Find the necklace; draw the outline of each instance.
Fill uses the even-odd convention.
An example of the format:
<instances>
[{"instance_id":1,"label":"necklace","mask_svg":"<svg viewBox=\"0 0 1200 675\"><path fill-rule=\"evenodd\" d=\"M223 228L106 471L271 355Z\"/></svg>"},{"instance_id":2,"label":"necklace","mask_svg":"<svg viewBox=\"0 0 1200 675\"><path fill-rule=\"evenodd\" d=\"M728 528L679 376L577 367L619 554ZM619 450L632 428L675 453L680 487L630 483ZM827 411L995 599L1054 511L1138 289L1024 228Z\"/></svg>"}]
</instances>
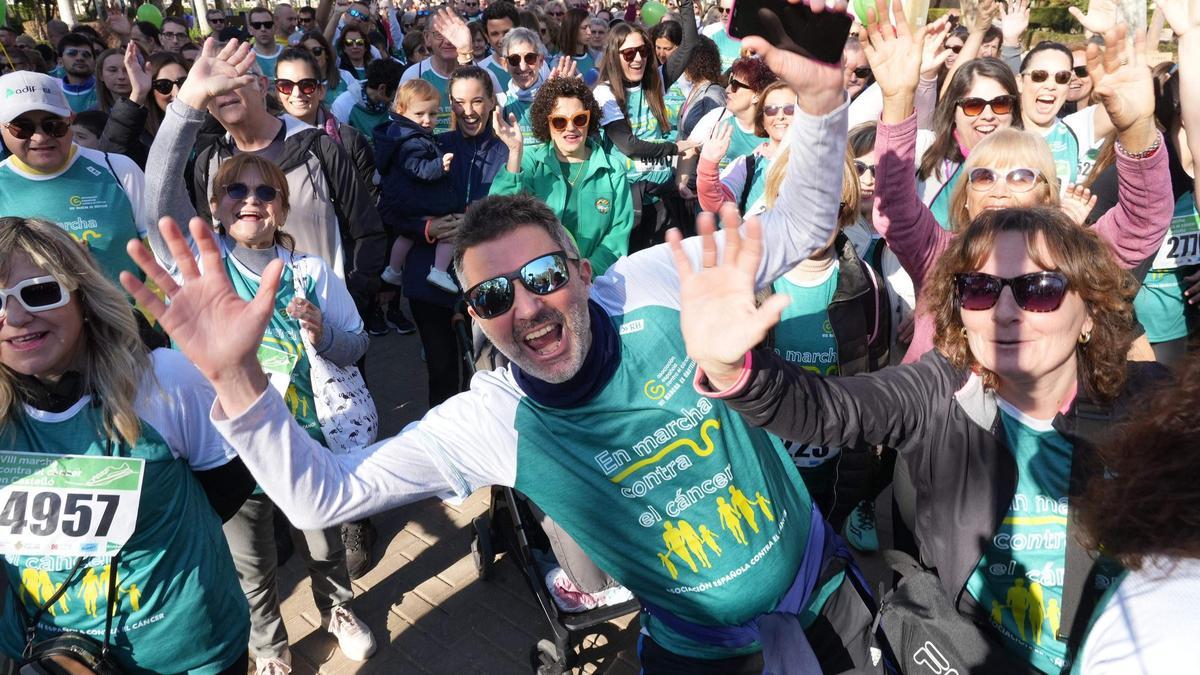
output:
<instances>
[{"instance_id":1,"label":"necklace","mask_svg":"<svg viewBox=\"0 0 1200 675\"><path fill-rule=\"evenodd\" d=\"M569 185L573 188L576 182L579 178L582 172L585 162L578 162L578 168L573 172L575 173L574 177L571 177L569 169L567 172L566 179Z\"/></svg>"}]
</instances>

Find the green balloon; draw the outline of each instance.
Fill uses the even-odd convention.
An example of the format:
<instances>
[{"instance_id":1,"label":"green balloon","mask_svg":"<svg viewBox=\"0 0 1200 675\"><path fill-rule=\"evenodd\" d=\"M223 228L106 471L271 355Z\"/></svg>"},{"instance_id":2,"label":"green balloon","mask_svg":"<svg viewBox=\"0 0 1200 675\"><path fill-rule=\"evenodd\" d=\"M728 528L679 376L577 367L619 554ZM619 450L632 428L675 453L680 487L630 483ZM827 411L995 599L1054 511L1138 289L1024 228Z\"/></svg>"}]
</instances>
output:
<instances>
[{"instance_id":1,"label":"green balloon","mask_svg":"<svg viewBox=\"0 0 1200 675\"><path fill-rule=\"evenodd\" d=\"M656 0L650 0L641 7L641 15L643 23L648 27L656 26L663 18L667 13L667 7Z\"/></svg>"},{"instance_id":2,"label":"green balloon","mask_svg":"<svg viewBox=\"0 0 1200 675\"><path fill-rule=\"evenodd\" d=\"M140 6L135 14L138 21L143 21L151 23L157 28L161 29L163 21L163 16L161 11L154 5L147 3Z\"/></svg>"},{"instance_id":3,"label":"green balloon","mask_svg":"<svg viewBox=\"0 0 1200 675\"><path fill-rule=\"evenodd\" d=\"M875 3L871 0L854 0L852 4L852 12L861 24L866 25L868 17L867 10L875 7Z\"/></svg>"}]
</instances>

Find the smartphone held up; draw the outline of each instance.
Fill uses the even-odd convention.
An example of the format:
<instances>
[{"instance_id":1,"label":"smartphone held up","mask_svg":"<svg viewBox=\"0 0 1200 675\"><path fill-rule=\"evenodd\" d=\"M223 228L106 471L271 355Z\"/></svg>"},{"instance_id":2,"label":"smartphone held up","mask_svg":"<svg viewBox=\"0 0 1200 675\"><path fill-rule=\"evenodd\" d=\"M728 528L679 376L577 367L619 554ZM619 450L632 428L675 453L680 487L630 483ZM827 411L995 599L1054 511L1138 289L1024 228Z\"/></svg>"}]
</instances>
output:
<instances>
[{"instance_id":1,"label":"smartphone held up","mask_svg":"<svg viewBox=\"0 0 1200 675\"><path fill-rule=\"evenodd\" d=\"M752 35L760 36L776 46L817 60L832 64L840 60L853 20L849 14L839 11L814 12L806 3L791 4L786 0L736 0L728 23L728 35L739 39Z\"/></svg>"}]
</instances>

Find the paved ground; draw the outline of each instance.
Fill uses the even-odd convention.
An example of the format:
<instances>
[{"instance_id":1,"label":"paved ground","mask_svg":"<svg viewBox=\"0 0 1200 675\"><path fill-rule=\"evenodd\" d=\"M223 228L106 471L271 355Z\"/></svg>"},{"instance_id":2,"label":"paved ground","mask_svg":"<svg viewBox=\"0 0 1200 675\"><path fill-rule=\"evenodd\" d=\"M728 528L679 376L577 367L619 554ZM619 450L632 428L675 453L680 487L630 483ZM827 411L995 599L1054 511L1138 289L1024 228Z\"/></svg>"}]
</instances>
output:
<instances>
[{"instance_id":1,"label":"paved ground","mask_svg":"<svg viewBox=\"0 0 1200 675\"><path fill-rule=\"evenodd\" d=\"M356 583L355 610L373 630L381 648L369 662L355 663L340 656L335 641L321 629L300 555L294 557L279 575L285 622L292 643L295 673L529 673L529 650L540 639L552 637L549 626L517 567L510 561L497 560L494 577L486 582L477 580L469 549L471 520L486 510L488 494L482 490L457 508L429 499L374 518L381 536L375 552L382 557L377 567ZM372 338L367 377L381 414L381 437L392 435L427 409L426 375L417 337L393 335ZM629 674L638 672L634 650L637 630L637 616L630 615L581 640L579 672Z\"/></svg>"}]
</instances>

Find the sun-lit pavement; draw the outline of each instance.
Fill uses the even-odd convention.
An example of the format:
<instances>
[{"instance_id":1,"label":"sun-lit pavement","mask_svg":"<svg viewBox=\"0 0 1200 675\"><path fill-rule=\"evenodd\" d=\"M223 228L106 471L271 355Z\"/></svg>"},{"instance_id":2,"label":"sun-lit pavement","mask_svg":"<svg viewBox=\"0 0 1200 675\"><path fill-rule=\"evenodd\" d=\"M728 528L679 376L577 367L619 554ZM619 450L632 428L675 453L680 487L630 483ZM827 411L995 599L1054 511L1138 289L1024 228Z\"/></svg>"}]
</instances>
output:
<instances>
[{"instance_id":1,"label":"sun-lit pavement","mask_svg":"<svg viewBox=\"0 0 1200 675\"><path fill-rule=\"evenodd\" d=\"M551 637L550 626L514 563L498 559L493 577L485 582L477 579L469 548L472 519L487 510L488 491L480 491L457 507L429 499L373 518L381 536L375 550L381 561L367 576L355 582L355 612L373 629L380 649L368 662L353 662L341 656L334 639L322 630L301 558L298 554L279 572L285 624L292 645L294 673L531 673L529 653L538 640ZM366 375L381 415L381 438L392 435L426 411L426 374L417 337L392 335L372 338ZM602 634L583 637L579 673L637 674L635 650L637 619L633 615L606 627Z\"/></svg>"}]
</instances>

